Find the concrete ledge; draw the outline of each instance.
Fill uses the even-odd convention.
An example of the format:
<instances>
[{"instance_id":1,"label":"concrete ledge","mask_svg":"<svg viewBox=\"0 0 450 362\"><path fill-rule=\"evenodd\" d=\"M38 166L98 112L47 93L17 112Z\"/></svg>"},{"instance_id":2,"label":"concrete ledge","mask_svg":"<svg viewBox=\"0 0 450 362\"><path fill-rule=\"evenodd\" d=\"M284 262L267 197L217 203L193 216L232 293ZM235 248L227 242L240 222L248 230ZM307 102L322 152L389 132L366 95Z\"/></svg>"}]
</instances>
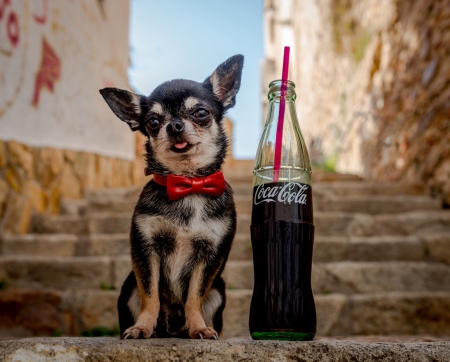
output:
<instances>
[{"instance_id":1,"label":"concrete ledge","mask_svg":"<svg viewBox=\"0 0 450 362\"><path fill-rule=\"evenodd\" d=\"M300 361L304 362L317 361L333 362L338 361L393 361L398 362L429 361L442 362L450 360L450 342L374 343L343 341L285 342L275 341L257 341L238 339L218 341L200 340L157 339L145 340L123 341L113 338L32 338L0 342L0 361L132 361L268 361Z\"/></svg>"}]
</instances>

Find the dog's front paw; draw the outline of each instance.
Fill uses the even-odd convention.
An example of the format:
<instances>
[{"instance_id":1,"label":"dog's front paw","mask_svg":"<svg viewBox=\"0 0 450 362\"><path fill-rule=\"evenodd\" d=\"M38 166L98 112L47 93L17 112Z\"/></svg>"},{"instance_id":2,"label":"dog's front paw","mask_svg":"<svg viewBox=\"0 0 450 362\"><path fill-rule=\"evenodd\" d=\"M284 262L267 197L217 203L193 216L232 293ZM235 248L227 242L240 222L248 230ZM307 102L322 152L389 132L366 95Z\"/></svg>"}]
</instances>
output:
<instances>
[{"instance_id":1,"label":"dog's front paw","mask_svg":"<svg viewBox=\"0 0 450 362\"><path fill-rule=\"evenodd\" d=\"M127 329L126 329L122 336L123 339L141 339L145 338L146 339L150 338L153 334L153 328L148 328L147 326L141 325L135 325L131 327Z\"/></svg>"},{"instance_id":2,"label":"dog's front paw","mask_svg":"<svg viewBox=\"0 0 450 362\"><path fill-rule=\"evenodd\" d=\"M213 339L218 340L219 338L218 334L213 328L207 327L206 328L189 331L189 337L192 339Z\"/></svg>"}]
</instances>

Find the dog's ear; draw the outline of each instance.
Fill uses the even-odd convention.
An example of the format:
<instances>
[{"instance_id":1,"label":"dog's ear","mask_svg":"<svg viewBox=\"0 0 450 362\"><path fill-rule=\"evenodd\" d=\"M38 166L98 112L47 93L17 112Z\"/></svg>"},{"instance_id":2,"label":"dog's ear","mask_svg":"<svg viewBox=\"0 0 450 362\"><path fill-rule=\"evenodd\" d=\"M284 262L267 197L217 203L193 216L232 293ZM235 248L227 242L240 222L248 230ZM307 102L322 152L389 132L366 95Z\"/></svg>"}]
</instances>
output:
<instances>
[{"instance_id":1,"label":"dog's ear","mask_svg":"<svg viewBox=\"0 0 450 362\"><path fill-rule=\"evenodd\" d=\"M235 104L236 95L240 87L241 77L244 59L243 55L236 55L231 57L217 67L213 74L205 80L205 83L210 84L214 94L221 102L224 106L225 110L234 106Z\"/></svg>"},{"instance_id":2,"label":"dog's ear","mask_svg":"<svg viewBox=\"0 0 450 362\"><path fill-rule=\"evenodd\" d=\"M138 130L140 126L139 120L142 112L141 101L144 96L138 95L134 93L116 88L105 88L100 90L100 92L106 102L117 117L128 124L132 131Z\"/></svg>"}]
</instances>

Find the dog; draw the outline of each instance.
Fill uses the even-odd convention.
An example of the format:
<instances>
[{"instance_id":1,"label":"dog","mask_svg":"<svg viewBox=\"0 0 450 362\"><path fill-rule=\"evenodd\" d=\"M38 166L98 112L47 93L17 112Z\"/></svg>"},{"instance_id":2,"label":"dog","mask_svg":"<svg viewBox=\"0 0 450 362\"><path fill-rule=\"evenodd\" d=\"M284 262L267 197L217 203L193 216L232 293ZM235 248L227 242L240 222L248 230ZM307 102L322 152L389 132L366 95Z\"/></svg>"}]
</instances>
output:
<instances>
[{"instance_id":1,"label":"dog","mask_svg":"<svg viewBox=\"0 0 450 362\"><path fill-rule=\"evenodd\" d=\"M232 190L220 171L229 146L229 141L223 127L223 117L226 111L234 106L240 85L244 59L242 55L235 55L224 62L202 83L180 79L172 80L159 85L148 97L115 88L105 88L99 91L117 117L128 124L132 131L139 131L147 137L145 145L146 174L155 176L146 185L141 193L132 217L130 238L132 270L122 286L118 302L119 323L122 339L160 337L173 337L197 339L218 339L223 325L222 316L225 305L225 283L221 276L236 232L236 213Z\"/></svg>"}]
</instances>

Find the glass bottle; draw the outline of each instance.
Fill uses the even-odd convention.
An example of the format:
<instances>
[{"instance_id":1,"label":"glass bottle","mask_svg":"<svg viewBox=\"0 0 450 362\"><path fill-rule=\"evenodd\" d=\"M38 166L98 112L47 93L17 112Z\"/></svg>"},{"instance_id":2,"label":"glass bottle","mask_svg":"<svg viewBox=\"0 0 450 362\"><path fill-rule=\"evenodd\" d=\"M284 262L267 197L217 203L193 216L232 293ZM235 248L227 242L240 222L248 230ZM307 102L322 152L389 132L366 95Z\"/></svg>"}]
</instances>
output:
<instances>
[{"instance_id":1,"label":"glass bottle","mask_svg":"<svg viewBox=\"0 0 450 362\"><path fill-rule=\"evenodd\" d=\"M295 112L295 84L288 80L285 89L285 106L280 165L279 171L274 171L275 144L280 106L282 80L270 82L268 96L269 100L268 115L255 160L252 216L251 223L251 234L253 254L255 282L250 311L249 327L252 339L299 340L313 340L316 330L316 316L315 305L311 288L311 271L314 234L311 181L311 168L308 154Z\"/></svg>"}]
</instances>

